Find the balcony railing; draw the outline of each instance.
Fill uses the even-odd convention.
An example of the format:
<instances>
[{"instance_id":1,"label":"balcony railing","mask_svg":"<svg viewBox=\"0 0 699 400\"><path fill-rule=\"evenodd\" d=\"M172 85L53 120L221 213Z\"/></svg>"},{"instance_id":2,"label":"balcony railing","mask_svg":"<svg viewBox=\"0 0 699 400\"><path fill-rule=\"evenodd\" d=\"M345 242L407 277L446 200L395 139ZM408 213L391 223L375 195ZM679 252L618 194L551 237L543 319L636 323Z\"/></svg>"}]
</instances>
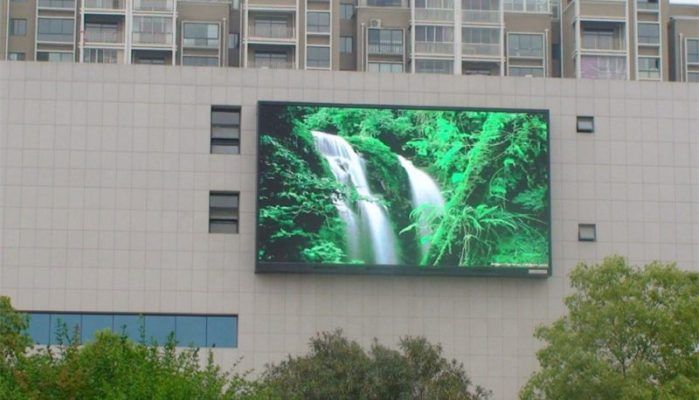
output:
<instances>
[{"instance_id":1,"label":"balcony railing","mask_svg":"<svg viewBox=\"0 0 699 400\"><path fill-rule=\"evenodd\" d=\"M295 39L295 29L289 26L275 25L250 25L248 35L251 37L263 38L278 39Z\"/></svg>"},{"instance_id":2,"label":"balcony railing","mask_svg":"<svg viewBox=\"0 0 699 400\"><path fill-rule=\"evenodd\" d=\"M360 7L390 7L407 8L409 5L409 0L359 0L358 5Z\"/></svg>"},{"instance_id":3,"label":"balcony railing","mask_svg":"<svg viewBox=\"0 0 699 400\"><path fill-rule=\"evenodd\" d=\"M374 55L402 55L404 48L403 44L383 43L369 43L368 50L369 54Z\"/></svg>"},{"instance_id":4,"label":"balcony railing","mask_svg":"<svg viewBox=\"0 0 699 400\"><path fill-rule=\"evenodd\" d=\"M453 54L453 50L454 46L453 42L415 42L415 52L419 53L438 54Z\"/></svg>"},{"instance_id":5,"label":"balcony railing","mask_svg":"<svg viewBox=\"0 0 699 400\"><path fill-rule=\"evenodd\" d=\"M172 33L162 33L140 32L133 32L132 37L134 44L149 45L172 45Z\"/></svg>"},{"instance_id":6,"label":"balcony railing","mask_svg":"<svg viewBox=\"0 0 699 400\"><path fill-rule=\"evenodd\" d=\"M96 43L124 43L124 32L120 30L115 29L111 29L89 28L89 27L85 29L85 37L84 35L85 42Z\"/></svg>"},{"instance_id":7,"label":"balcony railing","mask_svg":"<svg viewBox=\"0 0 699 400\"><path fill-rule=\"evenodd\" d=\"M84 5L85 9L113 10L125 10L125 0L84 0Z\"/></svg>"},{"instance_id":8,"label":"balcony railing","mask_svg":"<svg viewBox=\"0 0 699 400\"><path fill-rule=\"evenodd\" d=\"M462 10L462 23L500 23L501 19L501 11L497 10Z\"/></svg>"},{"instance_id":9,"label":"balcony railing","mask_svg":"<svg viewBox=\"0 0 699 400\"><path fill-rule=\"evenodd\" d=\"M134 0L134 9L137 11L145 11L168 12L174 10L174 0Z\"/></svg>"},{"instance_id":10,"label":"balcony railing","mask_svg":"<svg viewBox=\"0 0 699 400\"><path fill-rule=\"evenodd\" d=\"M191 38L186 38L186 36L183 40L184 47L197 48L203 48L214 49L218 48L220 43L218 38L203 38L199 37Z\"/></svg>"},{"instance_id":11,"label":"balcony railing","mask_svg":"<svg viewBox=\"0 0 699 400\"><path fill-rule=\"evenodd\" d=\"M39 0L38 5L39 8L66 9L75 9L75 0Z\"/></svg>"},{"instance_id":12,"label":"balcony railing","mask_svg":"<svg viewBox=\"0 0 699 400\"><path fill-rule=\"evenodd\" d=\"M473 56L499 56L501 51L501 46L495 42L495 44L489 43L462 43L462 55Z\"/></svg>"},{"instance_id":13,"label":"balcony railing","mask_svg":"<svg viewBox=\"0 0 699 400\"><path fill-rule=\"evenodd\" d=\"M281 69L293 69L295 64L291 61L285 60L253 59L248 62L248 67L255 68Z\"/></svg>"},{"instance_id":14,"label":"balcony railing","mask_svg":"<svg viewBox=\"0 0 699 400\"><path fill-rule=\"evenodd\" d=\"M415 8L415 16L416 20L425 21L437 21L452 22L454 17L454 11L450 9L442 9L420 8Z\"/></svg>"}]
</instances>

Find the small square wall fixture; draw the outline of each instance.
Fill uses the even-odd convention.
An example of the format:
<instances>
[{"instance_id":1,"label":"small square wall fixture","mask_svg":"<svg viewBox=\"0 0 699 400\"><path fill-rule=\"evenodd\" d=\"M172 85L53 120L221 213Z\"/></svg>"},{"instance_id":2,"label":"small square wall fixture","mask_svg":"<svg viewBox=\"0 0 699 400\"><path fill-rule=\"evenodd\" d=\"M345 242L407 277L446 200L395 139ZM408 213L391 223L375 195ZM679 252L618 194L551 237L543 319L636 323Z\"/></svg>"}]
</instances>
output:
<instances>
[{"instance_id":1,"label":"small square wall fixture","mask_svg":"<svg viewBox=\"0 0 699 400\"><path fill-rule=\"evenodd\" d=\"M596 224L578 224L578 241L589 241L593 242L596 241Z\"/></svg>"},{"instance_id":2,"label":"small square wall fixture","mask_svg":"<svg viewBox=\"0 0 699 400\"><path fill-rule=\"evenodd\" d=\"M590 116L577 116L576 127L578 133L594 133L594 117Z\"/></svg>"}]
</instances>

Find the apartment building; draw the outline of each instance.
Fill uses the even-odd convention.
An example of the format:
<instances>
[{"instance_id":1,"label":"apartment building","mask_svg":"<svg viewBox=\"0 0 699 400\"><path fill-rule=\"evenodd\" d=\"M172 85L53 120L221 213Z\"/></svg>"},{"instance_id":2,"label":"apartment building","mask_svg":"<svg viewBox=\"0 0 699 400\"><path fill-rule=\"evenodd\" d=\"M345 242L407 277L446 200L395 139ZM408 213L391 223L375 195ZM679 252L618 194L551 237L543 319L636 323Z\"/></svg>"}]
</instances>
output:
<instances>
[{"instance_id":1,"label":"apartment building","mask_svg":"<svg viewBox=\"0 0 699 400\"><path fill-rule=\"evenodd\" d=\"M667 0L477 0L476 0L2 0L0 19L6 27L0 34L0 58L9 60L152 64L367 71L387 72L495 75L608 79L696 81L699 77L699 5L671 3Z\"/></svg>"}]
</instances>

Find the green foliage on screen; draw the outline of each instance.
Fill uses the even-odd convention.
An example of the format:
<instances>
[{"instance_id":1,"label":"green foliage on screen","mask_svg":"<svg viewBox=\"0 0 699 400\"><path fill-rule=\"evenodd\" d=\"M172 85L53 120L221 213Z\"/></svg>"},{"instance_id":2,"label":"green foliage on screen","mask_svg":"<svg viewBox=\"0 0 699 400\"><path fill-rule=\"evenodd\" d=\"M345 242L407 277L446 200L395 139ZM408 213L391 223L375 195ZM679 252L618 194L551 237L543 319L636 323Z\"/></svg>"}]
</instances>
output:
<instances>
[{"instance_id":1,"label":"green foliage on screen","mask_svg":"<svg viewBox=\"0 0 699 400\"><path fill-rule=\"evenodd\" d=\"M549 185L548 134L546 117L541 113L311 106L264 104L260 106L258 185L258 263L275 263L416 266L427 268L450 267L549 267Z\"/></svg>"}]
</instances>

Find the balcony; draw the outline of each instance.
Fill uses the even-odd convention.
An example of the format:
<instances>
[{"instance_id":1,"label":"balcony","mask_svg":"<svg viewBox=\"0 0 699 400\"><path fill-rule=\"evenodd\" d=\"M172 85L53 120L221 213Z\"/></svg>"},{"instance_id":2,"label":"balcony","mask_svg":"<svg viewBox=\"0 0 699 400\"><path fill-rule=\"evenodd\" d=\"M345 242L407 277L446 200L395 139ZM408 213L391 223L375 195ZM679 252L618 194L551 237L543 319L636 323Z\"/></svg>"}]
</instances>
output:
<instances>
[{"instance_id":1,"label":"balcony","mask_svg":"<svg viewBox=\"0 0 699 400\"><path fill-rule=\"evenodd\" d=\"M415 42L415 52L418 53L433 54L437 54L452 55L453 53L454 46L453 42Z\"/></svg>"},{"instance_id":2,"label":"balcony","mask_svg":"<svg viewBox=\"0 0 699 400\"><path fill-rule=\"evenodd\" d=\"M371 55L395 55L399 56L403 55L404 48L403 44L383 43L369 43L368 48L368 53Z\"/></svg>"},{"instance_id":3,"label":"balcony","mask_svg":"<svg viewBox=\"0 0 699 400\"><path fill-rule=\"evenodd\" d=\"M462 43L462 56L485 56L487 57L500 56L501 50L500 44L486 43Z\"/></svg>"},{"instance_id":4,"label":"balcony","mask_svg":"<svg viewBox=\"0 0 699 400\"><path fill-rule=\"evenodd\" d=\"M121 11L125 10L125 0L84 0L84 8L87 10L117 10Z\"/></svg>"},{"instance_id":5,"label":"balcony","mask_svg":"<svg viewBox=\"0 0 699 400\"><path fill-rule=\"evenodd\" d=\"M213 49L217 49L219 47L220 43L218 38L195 37L189 38L185 37L183 40L183 46L189 48Z\"/></svg>"},{"instance_id":6,"label":"balcony","mask_svg":"<svg viewBox=\"0 0 699 400\"><path fill-rule=\"evenodd\" d=\"M359 0L358 7L384 7L405 8L409 8L409 0Z\"/></svg>"},{"instance_id":7,"label":"balcony","mask_svg":"<svg viewBox=\"0 0 699 400\"><path fill-rule=\"evenodd\" d=\"M478 23L499 24L501 21L501 17L502 13L498 10L462 10L462 22L465 24L474 23Z\"/></svg>"},{"instance_id":8,"label":"balcony","mask_svg":"<svg viewBox=\"0 0 699 400\"><path fill-rule=\"evenodd\" d=\"M290 40L295 38L295 31L294 27L281 25L266 25L261 24L257 25L253 25L249 26L248 31L248 36L252 38L275 39L288 39Z\"/></svg>"},{"instance_id":9,"label":"balcony","mask_svg":"<svg viewBox=\"0 0 699 400\"><path fill-rule=\"evenodd\" d=\"M135 45L158 45L169 46L173 44L172 37L172 33L141 32L133 32L132 36L132 40Z\"/></svg>"},{"instance_id":10,"label":"balcony","mask_svg":"<svg viewBox=\"0 0 699 400\"><path fill-rule=\"evenodd\" d=\"M76 3L75 5L75 0L38 0L38 8L60 9L65 10L71 10L75 9Z\"/></svg>"},{"instance_id":11,"label":"balcony","mask_svg":"<svg viewBox=\"0 0 699 400\"><path fill-rule=\"evenodd\" d=\"M292 61L284 60L255 59L253 59L248 62L248 68L278 69L292 69L296 67Z\"/></svg>"},{"instance_id":12,"label":"balcony","mask_svg":"<svg viewBox=\"0 0 699 400\"><path fill-rule=\"evenodd\" d=\"M454 11L451 9L427 8L415 8L415 19L419 21L432 21L449 22L453 22L454 15Z\"/></svg>"},{"instance_id":13,"label":"balcony","mask_svg":"<svg viewBox=\"0 0 699 400\"><path fill-rule=\"evenodd\" d=\"M582 49L586 50L605 51L625 51L626 47L623 38L619 37L606 36L602 36L595 34L589 34L583 31L582 36Z\"/></svg>"},{"instance_id":14,"label":"balcony","mask_svg":"<svg viewBox=\"0 0 699 400\"><path fill-rule=\"evenodd\" d=\"M134 0L134 11L157 12L172 12L174 9L174 0Z\"/></svg>"},{"instance_id":15,"label":"balcony","mask_svg":"<svg viewBox=\"0 0 699 400\"><path fill-rule=\"evenodd\" d=\"M84 37L84 41L87 43L114 44L119 44L124 43L124 32L116 27L112 28L86 26Z\"/></svg>"}]
</instances>

